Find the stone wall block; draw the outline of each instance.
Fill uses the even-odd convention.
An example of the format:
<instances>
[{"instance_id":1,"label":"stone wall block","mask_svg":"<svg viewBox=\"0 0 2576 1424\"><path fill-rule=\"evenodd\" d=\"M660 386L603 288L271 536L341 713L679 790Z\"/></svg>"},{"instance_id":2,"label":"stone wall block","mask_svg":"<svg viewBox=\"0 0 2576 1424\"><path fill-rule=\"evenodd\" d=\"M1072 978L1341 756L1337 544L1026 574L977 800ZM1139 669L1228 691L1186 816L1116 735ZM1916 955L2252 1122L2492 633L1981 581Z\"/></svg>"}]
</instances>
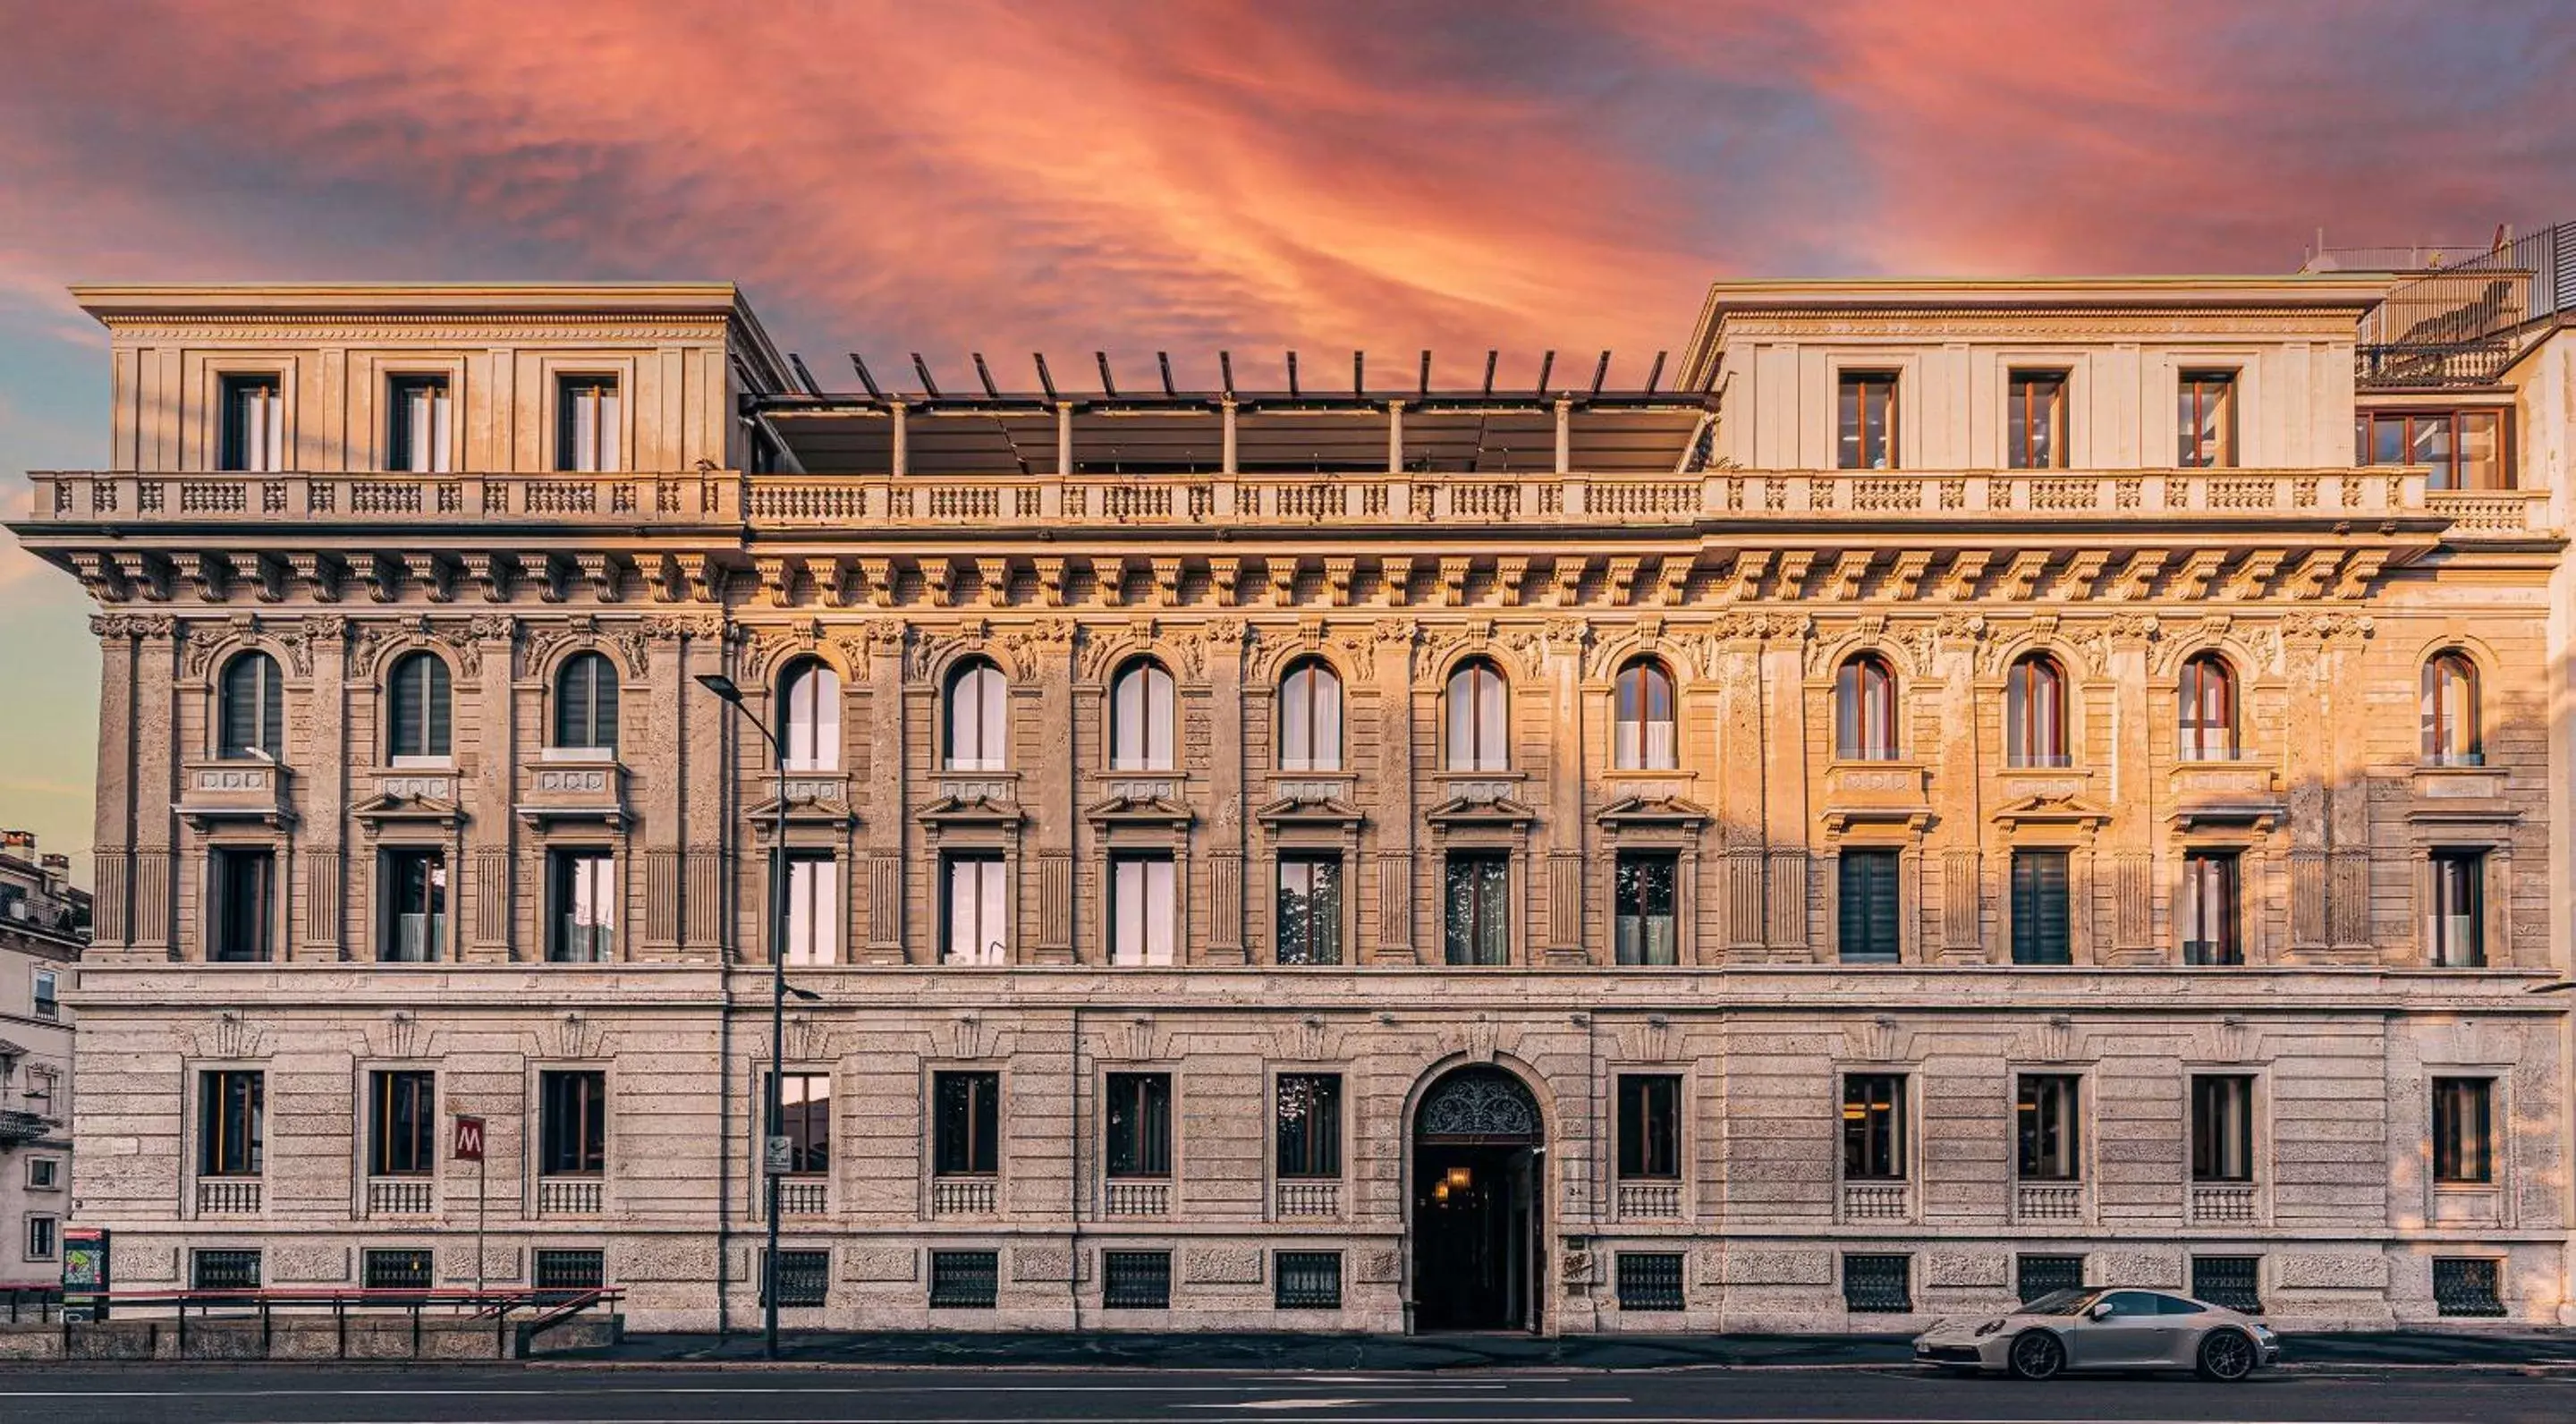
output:
<instances>
[{"instance_id":1,"label":"stone wall block","mask_svg":"<svg viewBox=\"0 0 2576 1424\"><path fill-rule=\"evenodd\" d=\"M849 1247L841 1252L841 1276L845 1281L873 1283L908 1283L919 1279L920 1253L909 1247Z\"/></svg>"},{"instance_id":2,"label":"stone wall block","mask_svg":"<svg viewBox=\"0 0 2576 1424\"><path fill-rule=\"evenodd\" d=\"M1726 1255L1726 1283L1732 1285L1829 1286L1835 1282L1835 1265L1833 1252L1821 1249L1737 1249Z\"/></svg>"},{"instance_id":3,"label":"stone wall block","mask_svg":"<svg viewBox=\"0 0 2576 1424\"><path fill-rule=\"evenodd\" d=\"M1182 1260L1182 1279L1187 1284L1224 1284L1255 1285L1265 1280L1263 1252L1258 1246L1199 1246L1185 1249Z\"/></svg>"}]
</instances>

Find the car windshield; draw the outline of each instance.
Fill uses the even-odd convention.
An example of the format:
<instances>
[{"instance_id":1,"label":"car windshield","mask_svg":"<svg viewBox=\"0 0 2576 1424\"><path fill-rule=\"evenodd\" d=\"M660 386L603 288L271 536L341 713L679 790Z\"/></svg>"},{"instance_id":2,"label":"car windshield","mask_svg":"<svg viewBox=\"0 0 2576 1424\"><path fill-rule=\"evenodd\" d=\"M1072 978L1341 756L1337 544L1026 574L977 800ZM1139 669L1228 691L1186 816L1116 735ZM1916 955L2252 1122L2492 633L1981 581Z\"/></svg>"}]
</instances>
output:
<instances>
[{"instance_id":1,"label":"car windshield","mask_svg":"<svg viewBox=\"0 0 2576 1424\"><path fill-rule=\"evenodd\" d=\"M2023 1304L2017 1313L2045 1315L2077 1315L2101 1292L2089 1289L2071 1289L2053 1292Z\"/></svg>"}]
</instances>

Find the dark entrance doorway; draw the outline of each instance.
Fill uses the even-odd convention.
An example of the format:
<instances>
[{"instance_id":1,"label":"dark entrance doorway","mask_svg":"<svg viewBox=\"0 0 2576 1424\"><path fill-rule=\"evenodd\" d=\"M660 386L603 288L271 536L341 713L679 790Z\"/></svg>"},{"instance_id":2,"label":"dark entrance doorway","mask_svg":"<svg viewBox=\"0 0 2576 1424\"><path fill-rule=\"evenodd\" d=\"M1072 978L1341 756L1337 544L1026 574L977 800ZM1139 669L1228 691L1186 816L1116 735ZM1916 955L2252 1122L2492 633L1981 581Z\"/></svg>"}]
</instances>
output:
<instances>
[{"instance_id":1,"label":"dark entrance doorway","mask_svg":"<svg viewBox=\"0 0 2576 1424\"><path fill-rule=\"evenodd\" d=\"M1424 1097L1416 1119L1412 1183L1413 1277L1416 1328L1423 1330L1537 1330L1543 1273L1541 1204L1544 1155L1540 1114L1527 1086L1505 1070L1478 1064L1446 1074Z\"/></svg>"}]
</instances>

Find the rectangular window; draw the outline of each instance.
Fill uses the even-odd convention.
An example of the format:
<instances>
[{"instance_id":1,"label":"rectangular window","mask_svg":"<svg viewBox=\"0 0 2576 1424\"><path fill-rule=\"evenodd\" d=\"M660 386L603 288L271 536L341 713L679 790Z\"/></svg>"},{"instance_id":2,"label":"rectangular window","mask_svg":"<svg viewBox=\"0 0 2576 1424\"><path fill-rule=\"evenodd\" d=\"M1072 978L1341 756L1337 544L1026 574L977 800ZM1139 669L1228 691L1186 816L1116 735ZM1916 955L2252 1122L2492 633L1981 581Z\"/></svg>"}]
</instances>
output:
<instances>
[{"instance_id":1,"label":"rectangular window","mask_svg":"<svg viewBox=\"0 0 2576 1424\"><path fill-rule=\"evenodd\" d=\"M1162 1250L1107 1250L1102 1253L1104 1285L1103 1307L1113 1309L1169 1309L1171 1252Z\"/></svg>"},{"instance_id":2,"label":"rectangular window","mask_svg":"<svg viewBox=\"0 0 2576 1424\"><path fill-rule=\"evenodd\" d=\"M28 1069L27 1083L23 1093L24 1106L27 1111L41 1118L55 1120L55 1093L58 1076L54 1069L37 1067Z\"/></svg>"},{"instance_id":3,"label":"rectangular window","mask_svg":"<svg viewBox=\"0 0 2576 1424\"><path fill-rule=\"evenodd\" d=\"M2071 1182L2081 1178L2080 1129L2080 1081L2076 1076L2057 1074L2023 1074L2019 1078L2016 1106L2017 1142L2017 1170L2020 1181Z\"/></svg>"},{"instance_id":4,"label":"rectangular window","mask_svg":"<svg viewBox=\"0 0 2576 1424\"><path fill-rule=\"evenodd\" d=\"M1840 958L1846 962L1896 963L1901 956L1900 852L1882 849L1846 850L1838 854L1837 901L1838 946Z\"/></svg>"},{"instance_id":5,"label":"rectangular window","mask_svg":"<svg viewBox=\"0 0 2576 1424\"><path fill-rule=\"evenodd\" d=\"M2509 458L2510 413L2501 409L2467 410L2406 409L2357 412L2356 420L2356 462L2361 465L2409 465L2429 468L2427 487L2433 490L2498 490L2515 488L2516 482Z\"/></svg>"},{"instance_id":6,"label":"rectangular window","mask_svg":"<svg viewBox=\"0 0 2576 1424\"><path fill-rule=\"evenodd\" d=\"M1275 1110L1276 1172L1281 1179L1338 1179L1341 1175L1341 1075L1332 1073L1282 1074L1277 1081Z\"/></svg>"},{"instance_id":7,"label":"rectangular window","mask_svg":"<svg viewBox=\"0 0 2576 1424\"><path fill-rule=\"evenodd\" d=\"M1280 857L1275 929L1277 962L1284 965L1337 965L1342 963L1342 861L1338 855L1295 854Z\"/></svg>"},{"instance_id":8,"label":"rectangular window","mask_svg":"<svg viewBox=\"0 0 2576 1424\"><path fill-rule=\"evenodd\" d=\"M205 1177L254 1177L263 1171L264 1074L257 1070L205 1070L199 1074L199 1120L198 1173Z\"/></svg>"},{"instance_id":9,"label":"rectangular window","mask_svg":"<svg viewBox=\"0 0 2576 1424\"><path fill-rule=\"evenodd\" d=\"M1510 962L1510 941L1507 915L1509 860L1506 853L1451 853L1445 861L1445 960L1450 965L1502 965Z\"/></svg>"},{"instance_id":10,"label":"rectangular window","mask_svg":"<svg viewBox=\"0 0 2576 1424\"><path fill-rule=\"evenodd\" d=\"M1900 1181L1906 1178L1905 1077L1891 1074L1848 1074L1844 1076L1842 1114L1843 1174L1846 1181Z\"/></svg>"},{"instance_id":11,"label":"rectangular window","mask_svg":"<svg viewBox=\"0 0 2576 1424\"><path fill-rule=\"evenodd\" d=\"M543 1176L596 1176L604 1172L606 1099L604 1073L596 1070L547 1071L540 1074L539 1172Z\"/></svg>"},{"instance_id":12,"label":"rectangular window","mask_svg":"<svg viewBox=\"0 0 2576 1424\"><path fill-rule=\"evenodd\" d=\"M222 424L218 467L226 471L277 472L284 470L282 377L271 374L224 376L221 381Z\"/></svg>"},{"instance_id":13,"label":"rectangular window","mask_svg":"<svg viewBox=\"0 0 2576 1424\"><path fill-rule=\"evenodd\" d=\"M2237 466L2235 374L2229 371L2185 371L2179 374L2177 416L2179 435L2178 466L2182 468L2221 468Z\"/></svg>"},{"instance_id":14,"label":"rectangular window","mask_svg":"<svg viewBox=\"0 0 2576 1424\"><path fill-rule=\"evenodd\" d=\"M1274 1253L1274 1309L1339 1309L1342 1303L1342 1253L1335 1251L1280 1251Z\"/></svg>"},{"instance_id":15,"label":"rectangular window","mask_svg":"<svg viewBox=\"0 0 2576 1424\"><path fill-rule=\"evenodd\" d=\"M446 473L452 470L452 429L449 378L444 375L408 375L393 377L388 384L387 469L393 471Z\"/></svg>"},{"instance_id":16,"label":"rectangular window","mask_svg":"<svg viewBox=\"0 0 2576 1424\"><path fill-rule=\"evenodd\" d=\"M2260 1314L2264 1311L2259 1292L2259 1256L2203 1256L2192 1259L2192 1297L2247 1314Z\"/></svg>"},{"instance_id":17,"label":"rectangular window","mask_svg":"<svg viewBox=\"0 0 2576 1424\"><path fill-rule=\"evenodd\" d=\"M25 1258L34 1261L49 1261L56 1258L58 1247L57 1218L45 1215L29 1215L26 1220Z\"/></svg>"},{"instance_id":18,"label":"rectangular window","mask_svg":"<svg viewBox=\"0 0 2576 1424\"><path fill-rule=\"evenodd\" d=\"M2430 903L2427 908L2425 935L2429 961L2437 967L2484 967L2483 929L2485 854L2478 851L2437 851L2430 857Z\"/></svg>"},{"instance_id":19,"label":"rectangular window","mask_svg":"<svg viewBox=\"0 0 2576 1424\"><path fill-rule=\"evenodd\" d=\"M2254 1078L2242 1075L2197 1075L2191 1080L2191 1169L2194 1182L2252 1182L2254 1173Z\"/></svg>"},{"instance_id":20,"label":"rectangular window","mask_svg":"<svg viewBox=\"0 0 2576 1424\"><path fill-rule=\"evenodd\" d=\"M790 1140L790 1174L821 1174L829 1171L831 1156L832 1116L832 1082L829 1073L789 1073L779 1080L779 1123L774 1131Z\"/></svg>"},{"instance_id":21,"label":"rectangular window","mask_svg":"<svg viewBox=\"0 0 2576 1424\"><path fill-rule=\"evenodd\" d=\"M2020 1255L2016 1263L2016 1287L2018 1299L2025 1303L2059 1291L2080 1289L2084 1286L2085 1258L2080 1255Z\"/></svg>"},{"instance_id":22,"label":"rectangular window","mask_svg":"<svg viewBox=\"0 0 2576 1424\"><path fill-rule=\"evenodd\" d=\"M2436 1078L2432 1080L2432 1124L2434 1175L2436 1183L2458 1185L2490 1185L2494 1180L2491 1112L2493 1081L2483 1078Z\"/></svg>"},{"instance_id":23,"label":"rectangular window","mask_svg":"<svg viewBox=\"0 0 2576 1424\"><path fill-rule=\"evenodd\" d=\"M257 1290L261 1282L261 1252L257 1249L200 1250L192 1252L190 1280L192 1290Z\"/></svg>"},{"instance_id":24,"label":"rectangular window","mask_svg":"<svg viewBox=\"0 0 2576 1424\"><path fill-rule=\"evenodd\" d=\"M1123 966L1167 966L1174 963L1177 917L1175 863L1169 855L1120 855L1112 858L1111 911L1114 931L1112 963Z\"/></svg>"},{"instance_id":25,"label":"rectangular window","mask_svg":"<svg viewBox=\"0 0 2576 1424\"><path fill-rule=\"evenodd\" d=\"M401 1248L397 1249L369 1249L363 1252L362 1277L364 1288L370 1290L427 1290L433 1286L432 1254L428 1249Z\"/></svg>"},{"instance_id":26,"label":"rectangular window","mask_svg":"<svg viewBox=\"0 0 2576 1424\"><path fill-rule=\"evenodd\" d=\"M1853 1313L1906 1313L1913 1309L1910 1292L1910 1257L1902 1254L1864 1254L1843 1257L1843 1292L1846 1309Z\"/></svg>"},{"instance_id":27,"label":"rectangular window","mask_svg":"<svg viewBox=\"0 0 2576 1424\"><path fill-rule=\"evenodd\" d=\"M951 1071L934 1074L934 1174L940 1177L997 1175L1000 1113L999 1074L991 1071Z\"/></svg>"},{"instance_id":28,"label":"rectangular window","mask_svg":"<svg viewBox=\"0 0 2576 1424\"><path fill-rule=\"evenodd\" d=\"M33 1017L45 1020L59 1020L58 975L52 969L39 968L32 971L31 984L31 1004Z\"/></svg>"},{"instance_id":29,"label":"rectangular window","mask_svg":"<svg viewBox=\"0 0 2576 1424\"><path fill-rule=\"evenodd\" d=\"M2013 371L2009 381L2006 464L2009 469L2037 469L2064 468L2068 462L2066 425L2067 413L2067 373L2060 371Z\"/></svg>"},{"instance_id":30,"label":"rectangular window","mask_svg":"<svg viewBox=\"0 0 2576 1424\"><path fill-rule=\"evenodd\" d=\"M1615 1283L1618 1307L1623 1311L1679 1311L1685 1308L1683 1281L1683 1254L1676 1252L1622 1252L1615 1254Z\"/></svg>"},{"instance_id":31,"label":"rectangular window","mask_svg":"<svg viewBox=\"0 0 2576 1424\"><path fill-rule=\"evenodd\" d=\"M609 472L621 469L619 396L617 378L612 375L561 376L558 387L558 434L557 469L570 472Z\"/></svg>"},{"instance_id":32,"label":"rectangular window","mask_svg":"<svg viewBox=\"0 0 2576 1424\"><path fill-rule=\"evenodd\" d=\"M540 1249L533 1252L533 1286L542 1291L569 1291L602 1289L605 1285L604 1252L597 1249Z\"/></svg>"},{"instance_id":33,"label":"rectangular window","mask_svg":"<svg viewBox=\"0 0 2576 1424\"><path fill-rule=\"evenodd\" d=\"M2445 1316L2478 1317L2501 1317L2508 1313L2501 1296L2501 1261L2491 1258L2435 1258L2433 1264L2433 1288L2438 1314Z\"/></svg>"},{"instance_id":34,"label":"rectangular window","mask_svg":"<svg viewBox=\"0 0 2576 1424\"><path fill-rule=\"evenodd\" d=\"M809 1308L825 1306L828 1296L829 1250L780 1250L776 1256L775 1278L777 1303L780 1308ZM764 1305L769 1292L765 1274L762 1289Z\"/></svg>"},{"instance_id":35,"label":"rectangular window","mask_svg":"<svg viewBox=\"0 0 2576 1424\"><path fill-rule=\"evenodd\" d=\"M1620 1180L1671 1181L1680 1178L1680 1076L1673 1074L1624 1074L1617 1079L1618 1132L1618 1175Z\"/></svg>"},{"instance_id":36,"label":"rectangular window","mask_svg":"<svg viewBox=\"0 0 2576 1424\"><path fill-rule=\"evenodd\" d=\"M1839 379L1837 442L1837 467L1843 469L1892 469L1897 463L1894 447L1897 436L1896 375L1888 372L1842 372Z\"/></svg>"},{"instance_id":37,"label":"rectangular window","mask_svg":"<svg viewBox=\"0 0 2576 1424\"><path fill-rule=\"evenodd\" d=\"M1679 859L1671 854L1620 853L1614 865L1614 961L1629 966L1670 966L1678 964L1676 893Z\"/></svg>"},{"instance_id":38,"label":"rectangular window","mask_svg":"<svg viewBox=\"0 0 2576 1424\"><path fill-rule=\"evenodd\" d=\"M32 1191L60 1190L60 1160L55 1158L31 1158L28 1163L25 1186Z\"/></svg>"},{"instance_id":39,"label":"rectangular window","mask_svg":"<svg viewBox=\"0 0 2576 1424\"><path fill-rule=\"evenodd\" d=\"M2185 964L2196 966L2236 966L2245 963L2239 929L2240 857L2235 852L2191 851L2184 856L2181 915Z\"/></svg>"},{"instance_id":40,"label":"rectangular window","mask_svg":"<svg viewBox=\"0 0 2576 1424\"><path fill-rule=\"evenodd\" d=\"M383 962L432 962L445 959L449 880L445 850L435 848L397 848L382 852L379 881L383 896L378 957Z\"/></svg>"},{"instance_id":41,"label":"rectangular window","mask_svg":"<svg viewBox=\"0 0 2576 1424\"><path fill-rule=\"evenodd\" d=\"M1165 1178L1171 1175L1171 1079L1167 1073L1114 1073L1107 1076L1105 1091L1106 1172L1112 1178Z\"/></svg>"},{"instance_id":42,"label":"rectangular window","mask_svg":"<svg viewBox=\"0 0 2576 1424\"><path fill-rule=\"evenodd\" d=\"M1007 962L1010 935L1005 880L1006 861L999 854L952 854L947 857L943 879L944 963L970 965L999 965Z\"/></svg>"},{"instance_id":43,"label":"rectangular window","mask_svg":"<svg viewBox=\"0 0 2576 1424\"><path fill-rule=\"evenodd\" d=\"M265 848L220 847L212 851L209 959L224 962L266 962L274 957L271 925L274 920L275 852Z\"/></svg>"},{"instance_id":44,"label":"rectangular window","mask_svg":"<svg viewBox=\"0 0 2576 1424\"><path fill-rule=\"evenodd\" d=\"M2015 851L2011 862L2011 945L2013 961L2018 964L2059 965L2071 963L2069 878L2070 855L2062 851Z\"/></svg>"},{"instance_id":45,"label":"rectangular window","mask_svg":"<svg viewBox=\"0 0 2576 1424\"><path fill-rule=\"evenodd\" d=\"M554 850L549 856L551 914L546 956L551 962L603 963L615 960L615 932L618 916L614 857L600 849Z\"/></svg>"},{"instance_id":46,"label":"rectangular window","mask_svg":"<svg viewBox=\"0 0 2576 1424\"><path fill-rule=\"evenodd\" d=\"M840 911L840 868L835 855L792 850L786 858L786 963L794 967L836 964L842 917Z\"/></svg>"},{"instance_id":47,"label":"rectangular window","mask_svg":"<svg viewBox=\"0 0 2576 1424\"><path fill-rule=\"evenodd\" d=\"M998 1307L998 1252L991 1250L934 1250L931 1254L929 1306L933 1309L975 1309L990 1310Z\"/></svg>"},{"instance_id":48,"label":"rectangular window","mask_svg":"<svg viewBox=\"0 0 2576 1424\"><path fill-rule=\"evenodd\" d=\"M369 1099L371 1115L368 1170L371 1176L420 1175L434 1173L437 1163L438 1110L433 1072L422 1070L392 1070L370 1073Z\"/></svg>"}]
</instances>

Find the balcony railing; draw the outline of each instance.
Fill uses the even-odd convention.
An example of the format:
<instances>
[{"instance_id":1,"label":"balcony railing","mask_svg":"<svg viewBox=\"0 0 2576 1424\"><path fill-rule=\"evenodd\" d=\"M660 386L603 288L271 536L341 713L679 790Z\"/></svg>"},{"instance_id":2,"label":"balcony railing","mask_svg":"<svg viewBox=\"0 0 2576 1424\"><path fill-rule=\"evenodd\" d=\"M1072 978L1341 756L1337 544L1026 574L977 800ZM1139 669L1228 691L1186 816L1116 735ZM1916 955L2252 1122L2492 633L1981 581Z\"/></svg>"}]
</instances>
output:
<instances>
[{"instance_id":1,"label":"balcony railing","mask_svg":"<svg viewBox=\"0 0 2576 1424\"><path fill-rule=\"evenodd\" d=\"M262 1211L262 1181L255 1178L202 1178L196 1182L196 1213L201 1216L226 1215L255 1215Z\"/></svg>"},{"instance_id":2,"label":"balcony railing","mask_svg":"<svg viewBox=\"0 0 2576 1424\"><path fill-rule=\"evenodd\" d=\"M809 1216L826 1214L829 1209L829 1180L821 1177L782 1177L778 1183L778 1209L781 1216Z\"/></svg>"},{"instance_id":3,"label":"balcony railing","mask_svg":"<svg viewBox=\"0 0 2576 1424\"><path fill-rule=\"evenodd\" d=\"M1910 1221L1912 1214L1912 1196L1909 1182L1846 1182L1842 1188L1842 1219L1847 1222L1869 1223Z\"/></svg>"},{"instance_id":4,"label":"balcony railing","mask_svg":"<svg viewBox=\"0 0 2576 1424\"><path fill-rule=\"evenodd\" d=\"M598 1215L603 1211L603 1181L595 1177L548 1177L538 1179L537 1208L540 1215Z\"/></svg>"},{"instance_id":5,"label":"balcony railing","mask_svg":"<svg viewBox=\"0 0 2576 1424\"><path fill-rule=\"evenodd\" d=\"M504 523L614 526L748 524L770 528L956 528L959 524L1192 526L1580 523L1589 526L1677 526L1704 520L1954 519L1981 515L2132 520L2276 516L2336 519L2455 509L2466 533L2498 533L2535 513L2527 492L2428 495L2423 467L2349 469L1924 470L1721 470L1671 477L1351 471L1292 477L1202 474L1147 476L632 474L594 477L551 474L35 472L35 522L190 525Z\"/></svg>"},{"instance_id":6,"label":"balcony railing","mask_svg":"<svg viewBox=\"0 0 2576 1424\"><path fill-rule=\"evenodd\" d=\"M2190 1219L2195 1225L2252 1225L2258 1221L2258 1189L2250 1183L2193 1183L2189 1189Z\"/></svg>"},{"instance_id":7,"label":"balcony railing","mask_svg":"<svg viewBox=\"0 0 2576 1424\"><path fill-rule=\"evenodd\" d=\"M1168 1215L1171 1195L1170 1183L1166 1181L1120 1181L1106 1182L1103 1194L1103 1215L1111 1217L1155 1217Z\"/></svg>"},{"instance_id":8,"label":"balcony railing","mask_svg":"<svg viewBox=\"0 0 2576 1424\"><path fill-rule=\"evenodd\" d=\"M1281 1219L1314 1218L1337 1218L1342 1214L1343 1184L1337 1180L1282 1180L1275 1183L1275 1216Z\"/></svg>"},{"instance_id":9,"label":"balcony railing","mask_svg":"<svg viewBox=\"0 0 2576 1424\"><path fill-rule=\"evenodd\" d=\"M1617 1217L1623 1221L1658 1220L1679 1220L1683 1214L1681 1185L1676 1182L1621 1182L1616 1184L1615 1203Z\"/></svg>"},{"instance_id":10,"label":"balcony railing","mask_svg":"<svg viewBox=\"0 0 2576 1424\"><path fill-rule=\"evenodd\" d=\"M372 1216L401 1215L426 1215L434 1210L434 1183L429 1177L373 1177L366 1182L367 1211Z\"/></svg>"},{"instance_id":11,"label":"balcony railing","mask_svg":"<svg viewBox=\"0 0 2576 1424\"><path fill-rule=\"evenodd\" d=\"M2086 1191L2082 1183L2022 1182L2015 1185L2015 1218L2017 1222L2039 1224L2073 1224L2082 1222L2086 1216Z\"/></svg>"},{"instance_id":12,"label":"balcony railing","mask_svg":"<svg viewBox=\"0 0 2576 1424\"><path fill-rule=\"evenodd\" d=\"M991 1176L935 1178L932 1183L932 1212L938 1216L991 1216L998 1211L998 1180Z\"/></svg>"}]
</instances>

